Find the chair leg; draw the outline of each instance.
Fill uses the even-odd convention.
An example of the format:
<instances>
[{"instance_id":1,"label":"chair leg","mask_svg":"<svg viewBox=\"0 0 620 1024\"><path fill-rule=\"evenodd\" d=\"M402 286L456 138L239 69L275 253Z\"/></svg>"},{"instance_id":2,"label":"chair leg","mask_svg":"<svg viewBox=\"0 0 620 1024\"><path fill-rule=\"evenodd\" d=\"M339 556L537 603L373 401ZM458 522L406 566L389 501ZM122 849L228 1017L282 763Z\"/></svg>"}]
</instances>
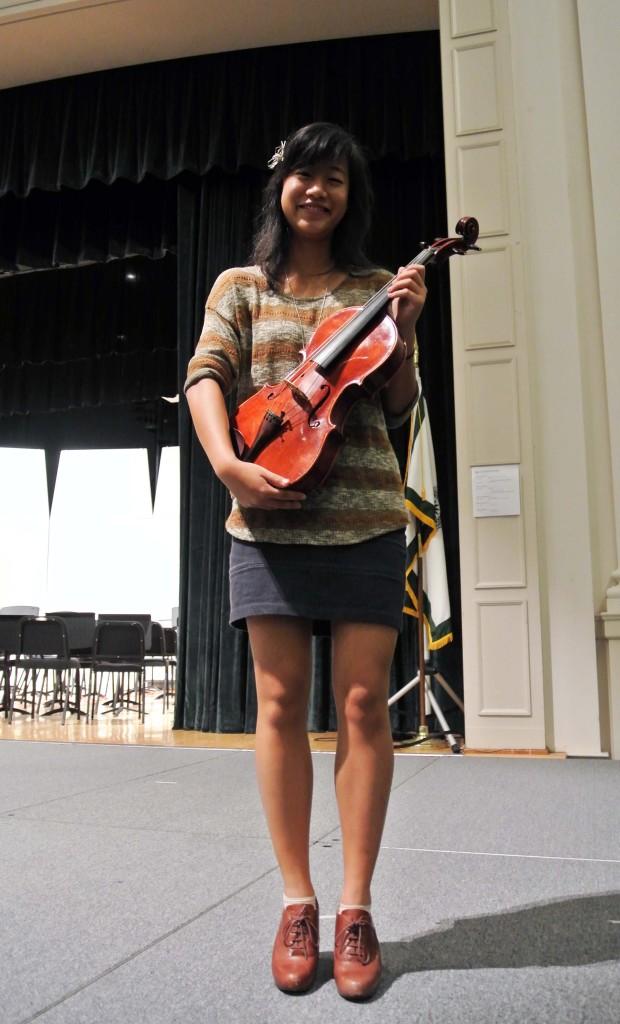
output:
<instances>
[{"instance_id":1,"label":"chair leg","mask_svg":"<svg viewBox=\"0 0 620 1024\"><path fill-rule=\"evenodd\" d=\"M79 722L81 715L81 701L82 697L81 680L81 672L79 668L76 668L75 682L76 696L76 700L77 718Z\"/></svg>"},{"instance_id":2,"label":"chair leg","mask_svg":"<svg viewBox=\"0 0 620 1024\"><path fill-rule=\"evenodd\" d=\"M10 676L9 679L9 690L10 696L9 703L8 720L9 724L12 724L13 713L14 709L15 702L17 689L18 675L18 671L16 667L15 676L15 683L11 694L10 689Z\"/></svg>"},{"instance_id":3,"label":"chair leg","mask_svg":"<svg viewBox=\"0 0 620 1024\"><path fill-rule=\"evenodd\" d=\"M93 719L91 704L91 696L93 707L94 705L93 680L93 674L92 667L89 667L88 678L88 685L87 704L86 713L87 723L89 720L89 716L92 723Z\"/></svg>"},{"instance_id":4,"label":"chair leg","mask_svg":"<svg viewBox=\"0 0 620 1024\"><path fill-rule=\"evenodd\" d=\"M32 671L32 707L31 718L34 719L35 717L36 687L38 673L37 670L33 668ZM39 705L37 708L37 714L40 710L40 699L39 701ZM40 696L42 698L42 690Z\"/></svg>"},{"instance_id":5,"label":"chair leg","mask_svg":"<svg viewBox=\"0 0 620 1024\"><path fill-rule=\"evenodd\" d=\"M69 703L71 683L71 672L69 668L69 679L65 683L65 689L63 707L63 712L62 721L63 727L66 723L66 719L67 713L69 707Z\"/></svg>"}]
</instances>

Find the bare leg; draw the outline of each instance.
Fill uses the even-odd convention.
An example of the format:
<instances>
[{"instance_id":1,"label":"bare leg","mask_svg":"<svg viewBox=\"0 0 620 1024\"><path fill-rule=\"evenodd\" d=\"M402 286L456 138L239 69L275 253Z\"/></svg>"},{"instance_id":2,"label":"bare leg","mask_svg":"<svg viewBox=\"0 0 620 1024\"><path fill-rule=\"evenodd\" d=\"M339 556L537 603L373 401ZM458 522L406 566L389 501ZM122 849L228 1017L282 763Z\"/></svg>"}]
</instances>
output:
<instances>
[{"instance_id":1,"label":"bare leg","mask_svg":"<svg viewBox=\"0 0 620 1024\"><path fill-rule=\"evenodd\" d=\"M309 838L313 777L311 756L307 732L307 709L311 678L311 625L308 620L281 616L256 616L247 620L256 678L258 705L256 736L256 763L259 789L274 849L282 874L285 894L290 897L312 895L314 890L310 876L309 857Z\"/></svg>"},{"instance_id":2,"label":"bare leg","mask_svg":"<svg viewBox=\"0 0 620 1024\"><path fill-rule=\"evenodd\" d=\"M338 741L335 766L335 782L343 839L344 879L341 903L369 905L371 881L380 845L392 781L394 757L388 709L389 672L397 637L396 631L390 627L371 624L332 623L333 684L338 720Z\"/></svg>"}]
</instances>

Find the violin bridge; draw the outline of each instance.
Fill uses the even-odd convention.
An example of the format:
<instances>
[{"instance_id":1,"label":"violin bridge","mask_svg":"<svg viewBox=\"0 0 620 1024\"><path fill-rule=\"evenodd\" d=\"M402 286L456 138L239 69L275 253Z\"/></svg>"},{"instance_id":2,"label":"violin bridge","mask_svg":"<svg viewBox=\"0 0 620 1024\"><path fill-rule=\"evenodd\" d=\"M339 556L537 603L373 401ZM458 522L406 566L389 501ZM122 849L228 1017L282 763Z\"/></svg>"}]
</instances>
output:
<instances>
[{"instance_id":1,"label":"violin bridge","mask_svg":"<svg viewBox=\"0 0 620 1024\"><path fill-rule=\"evenodd\" d=\"M256 436L252 445L243 456L243 461L253 461L267 445L279 435L283 430L285 426L284 421L284 412L277 414L269 409L264 416Z\"/></svg>"}]
</instances>

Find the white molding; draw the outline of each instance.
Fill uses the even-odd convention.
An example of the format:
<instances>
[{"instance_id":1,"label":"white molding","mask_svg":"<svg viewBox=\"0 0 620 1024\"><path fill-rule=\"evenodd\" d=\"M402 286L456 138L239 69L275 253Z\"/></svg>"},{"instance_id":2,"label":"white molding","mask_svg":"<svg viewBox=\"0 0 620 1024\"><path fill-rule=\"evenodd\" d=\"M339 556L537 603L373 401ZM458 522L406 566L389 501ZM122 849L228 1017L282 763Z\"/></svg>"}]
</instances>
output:
<instances>
[{"instance_id":1,"label":"white molding","mask_svg":"<svg viewBox=\"0 0 620 1024\"><path fill-rule=\"evenodd\" d=\"M456 38L485 33L496 30L493 6L493 0L451 0L450 15L451 32L452 38Z\"/></svg>"}]
</instances>

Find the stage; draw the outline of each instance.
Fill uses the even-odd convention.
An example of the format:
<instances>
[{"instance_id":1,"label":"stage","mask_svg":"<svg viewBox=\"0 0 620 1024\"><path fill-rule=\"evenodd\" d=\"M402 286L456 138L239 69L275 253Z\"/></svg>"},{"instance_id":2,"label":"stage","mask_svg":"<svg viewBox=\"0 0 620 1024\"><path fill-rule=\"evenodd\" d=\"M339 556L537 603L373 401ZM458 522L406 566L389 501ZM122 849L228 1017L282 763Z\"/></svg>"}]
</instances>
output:
<instances>
[{"instance_id":1,"label":"stage","mask_svg":"<svg viewBox=\"0 0 620 1024\"><path fill-rule=\"evenodd\" d=\"M334 918L341 877L341 843L332 783L334 754L314 753L315 795L312 828L312 866L321 912L321 966L316 987L306 995L291 998L274 989L270 972L270 951L282 897L274 858L257 796L251 751L109 743L27 741L0 742L0 821L5 892L2 935L3 1024L114 1024L206 1024L365 1020L457 1024L616 1024L620 1014L617 960L620 949L620 763L597 760L436 756L396 758L393 792L373 889L374 914L386 964L382 988L369 1004L355 1006L340 999L330 978Z\"/></svg>"}]
</instances>

